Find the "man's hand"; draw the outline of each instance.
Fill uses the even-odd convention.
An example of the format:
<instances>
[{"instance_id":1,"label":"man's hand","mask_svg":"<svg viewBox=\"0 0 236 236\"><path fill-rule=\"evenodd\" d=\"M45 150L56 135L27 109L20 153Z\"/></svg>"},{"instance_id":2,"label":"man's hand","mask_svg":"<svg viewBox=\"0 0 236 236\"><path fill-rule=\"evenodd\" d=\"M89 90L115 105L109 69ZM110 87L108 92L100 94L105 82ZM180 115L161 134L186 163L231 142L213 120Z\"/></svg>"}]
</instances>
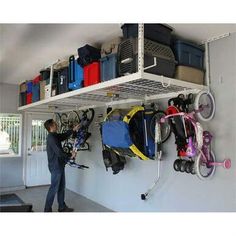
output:
<instances>
[{"instance_id":1,"label":"man's hand","mask_svg":"<svg viewBox=\"0 0 236 236\"><path fill-rule=\"evenodd\" d=\"M72 154L70 158L73 160L75 160L77 153L76 151L72 151L72 153L70 154Z\"/></svg>"},{"instance_id":2,"label":"man's hand","mask_svg":"<svg viewBox=\"0 0 236 236\"><path fill-rule=\"evenodd\" d=\"M79 132L78 131L80 127L80 124L79 124L75 126L74 125L73 131Z\"/></svg>"}]
</instances>

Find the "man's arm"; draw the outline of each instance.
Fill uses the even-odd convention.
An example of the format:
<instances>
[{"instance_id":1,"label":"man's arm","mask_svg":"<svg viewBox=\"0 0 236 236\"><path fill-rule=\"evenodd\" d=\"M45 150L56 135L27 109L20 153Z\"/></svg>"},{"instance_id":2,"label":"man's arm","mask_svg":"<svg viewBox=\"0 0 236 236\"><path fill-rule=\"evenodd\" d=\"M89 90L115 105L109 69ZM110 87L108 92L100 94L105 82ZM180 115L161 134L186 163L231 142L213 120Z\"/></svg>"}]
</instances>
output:
<instances>
[{"instance_id":1,"label":"man's arm","mask_svg":"<svg viewBox=\"0 0 236 236\"><path fill-rule=\"evenodd\" d=\"M65 153L61 147L62 146L58 146L58 142L57 144L56 139L54 136L49 136L48 139L49 144L53 151L56 155L59 158L63 161L67 162L69 159L70 161L70 159L72 155L68 153Z\"/></svg>"}]
</instances>

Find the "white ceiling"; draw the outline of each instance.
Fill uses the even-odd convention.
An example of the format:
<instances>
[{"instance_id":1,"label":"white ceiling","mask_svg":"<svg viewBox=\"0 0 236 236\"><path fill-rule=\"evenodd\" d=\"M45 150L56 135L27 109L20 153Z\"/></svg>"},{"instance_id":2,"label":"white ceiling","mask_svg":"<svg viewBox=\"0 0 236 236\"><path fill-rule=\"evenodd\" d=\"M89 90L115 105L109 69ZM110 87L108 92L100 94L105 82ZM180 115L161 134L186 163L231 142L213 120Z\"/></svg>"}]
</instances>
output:
<instances>
[{"instance_id":1,"label":"white ceiling","mask_svg":"<svg viewBox=\"0 0 236 236\"><path fill-rule=\"evenodd\" d=\"M120 24L0 24L0 82L16 84L20 83L22 81L32 79L40 70L42 68L60 58L65 58L77 53L77 48L87 43L94 45L99 45L103 42L119 35L123 35L120 29ZM210 38L231 32L236 32L236 24L169 24L174 30L175 34L184 38L200 43Z\"/></svg>"}]
</instances>

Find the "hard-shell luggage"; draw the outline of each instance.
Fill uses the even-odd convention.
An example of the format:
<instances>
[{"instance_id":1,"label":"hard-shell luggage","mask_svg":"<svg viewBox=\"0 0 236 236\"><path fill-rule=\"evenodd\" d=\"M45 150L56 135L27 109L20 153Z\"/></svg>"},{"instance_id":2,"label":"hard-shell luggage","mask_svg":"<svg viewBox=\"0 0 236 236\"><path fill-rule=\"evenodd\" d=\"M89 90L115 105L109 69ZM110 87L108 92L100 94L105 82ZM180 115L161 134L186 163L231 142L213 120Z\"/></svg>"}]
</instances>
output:
<instances>
[{"instance_id":1,"label":"hard-shell luggage","mask_svg":"<svg viewBox=\"0 0 236 236\"><path fill-rule=\"evenodd\" d=\"M79 55L78 61L79 65L83 67L87 65L93 63L91 62L97 61L101 58L100 49L98 49L94 47L87 44L85 46L78 48L78 57Z\"/></svg>"},{"instance_id":2,"label":"hard-shell luggage","mask_svg":"<svg viewBox=\"0 0 236 236\"><path fill-rule=\"evenodd\" d=\"M78 63L74 56L70 56L69 61L69 89L71 90L75 90L80 88L83 87L83 82L84 78L83 73L83 69Z\"/></svg>"},{"instance_id":3,"label":"hard-shell luggage","mask_svg":"<svg viewBox=\"0 0 236 236\"><path fill-rule=\"evenodd\" d=\"M34 85L33 83L32 92L32 102L36 102L40 100L40 84L39 83L35 83Z\"/></svg>"},{"instance_id":4,"label":"hard-shell luggage","mask_svg":"<svg viewBox=\"0 0 236 236\"><path fill-rule=\"evenodd\" d=\"M60 94L64 93L68 91L68 84L69 80L68 75L69 77L68 67L64 67L66 68L63 68L58 71L58 75L57 84L58 94Z\"/></svg>"},{"instance_id":5,"label":"hard-shell luggage","mask_svg":"<svg viewBox=\"0 0 236 236\"><path fill-rule=\"evenodd\" d=\"M111 54L107 56L100 59L101 71L101 81L107 81L113 79L117 77L117 54Z\"/></svg>"},{"instance_id":6,"label":"hard-shell luggage","mask_svg":"<svg viewBox=\"0 0 236 236\"><path fill-rule=\"evenodd\" d=\"M33 85L32 81L27 81L26 84L27 89L27 93L32 93L32 85Z\"/></svg>"},{"instance_id":7,"label":"hard-shell luggage","mask_svg":"<svg viewBox=\"0 0 236 236\"><path fill-rule=\"evenodd\" d=\"M165 25L161 24L144 24L144 38L150 39L150 40L161 43L161 44L170 45L171 41L171 35L172 29L169 27ZM138 37L138 24L125 24L121 27L122 29L124 38L126 39L129 38L134 38Z\"/></svg>"},{"instance_id":8,"label":"hard-shell luggage","mask_svg":"<svg viewBox=\"0 0 236 236\"><path fill-rule=\"evenodd\" d=\"M95 84L100 83L100 63L98 62L94 62L90 64L85 66L84 69L84 85L85 87Z\"/></svg>"},{"instance_id":9,"label":"hard-shell luggage","mask_svg":"<svg viewBox=\"0 0 236 236\"><path fill-rule=\"evenodd\" d=\"M32 91L31 93L27 93L26 98L26 103L27 105L32 103Z\"/></svg>"},{"instance_id":10,"label":"hard-shell luggage","mask_svg":"<svg viewBox=\"0 0 236 236\"><path fill-rule=\"evenodd\" d=\"M173 49L175 56L176 60L177 60L179 65L183 65L197 68L198 69L203 70L204 66L204 49L201 47L197 45L186 41L180 40L176 40L173 45Z\"/></svg>"},{"instance_id":11,"label":"hard-shell luggage","mask_svg":"<svg viewBox=\"0 0 236 236\"><path fill-rule=\"evenodd\" d=\"M181 80L198 84L204 84L204 73L203 71L196 68L185 66L179 65L176 67L175 78Z\"/></svg>"},{"instance_id":12,"label":"hard-shell luggage","mask_svg":"<svg viewBox=\"0 0 236 236\"><path fill-rule=\"evenodd\" d=\"M19 101L19 106L23 106L27 104L27 92L26 91L24 92L20 92Z\"/></svg>"},{"instance_id":13,"label":"hard-shell luggage","mask_svg":"<svg viewBox=\"0 0 236 236\"><path fill-rule=\"evenodd\" d=\"M119 43L120 45L122 38L120 37L116 37L118 38L115 38L109 41L102 44L101 49L101 57L105 57L111 54L117 54Z\"/></svg>"},{"instance_id":14,"label":"hard-shell luggage","mask_svg":"<svg viewBox=\"0 0 236 236\"><path fill-rule=\"evenodd\" d=\"M158 75L162 75L173 78L175 69L175 58L173 53L170 47L144 38L144 72L146 72ZM121 76L137 72L138 68L138 42L137 38L131 38L125 40L119 45L118 52L118 74ZM150 68L146 69L145 68L154 64L154 56L156 59L156 65Z\"/></svg>"}]
</instances>

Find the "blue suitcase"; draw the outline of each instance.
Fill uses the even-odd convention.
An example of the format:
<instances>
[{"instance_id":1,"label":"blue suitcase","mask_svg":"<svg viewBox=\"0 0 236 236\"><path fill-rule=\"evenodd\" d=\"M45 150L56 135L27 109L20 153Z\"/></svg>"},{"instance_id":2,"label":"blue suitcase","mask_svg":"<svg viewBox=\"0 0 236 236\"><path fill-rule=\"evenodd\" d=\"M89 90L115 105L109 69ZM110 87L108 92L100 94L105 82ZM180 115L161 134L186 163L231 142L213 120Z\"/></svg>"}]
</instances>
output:
<instances>
[{"instance_id":1,"label":"blue suitcase","mask_svg":"<svg viewBox=\"0 0 236 236\"><path fill-rule=\"evenodd\" d=\"M107 81L113 79L117 77L117 54L111 54L107 56L100 59L101 69L101 80L103 81Z\"/></svg>"},{"instance_id":2,"label":"blue suitcase","mask_svg":"<svg viewBox=\"0 0 236 236\"><path fill-rule=\"evenodd\" d=\"M78 63L74 56L71 56L69 59L69 89L71 90L75 90L83 87L83 82L84 78L83 73L83 69Z\"/></svg>"},{"instance_id":3,"label":"blue suitcase","mask_svg":"<svg viewBox=\"0 0 236 236\"><path fill-rule=\"evenodd\" d=\"M36 102L40 100L40 85L38 82L37 84L33 84L32 87L32 102Z\"/></svg>"}]
</instances>

